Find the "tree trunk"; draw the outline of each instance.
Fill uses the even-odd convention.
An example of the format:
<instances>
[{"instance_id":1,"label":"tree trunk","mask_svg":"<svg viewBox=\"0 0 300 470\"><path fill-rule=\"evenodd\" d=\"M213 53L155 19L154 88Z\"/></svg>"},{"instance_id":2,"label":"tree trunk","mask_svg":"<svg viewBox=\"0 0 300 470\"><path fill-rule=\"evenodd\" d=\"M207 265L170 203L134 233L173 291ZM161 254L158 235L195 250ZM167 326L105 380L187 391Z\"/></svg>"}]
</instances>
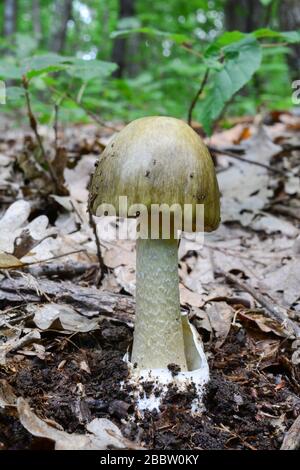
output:
<instances>
[{"instance_id":1,"label":"tree trunk","mask_svg":"<svg viewBox=\"0 0 300 470\"><path fill-rule=\"evenodd\" d=\"M225 4L225 19L226 29L229 31L238 30L247 33L251 32L256 29L261 27L266 26L267 11L265 7L261 4L260 0L242 0L238 1L234 0L228 0Z\"/></svg>"},{"instance_id":2,"label":"tree trunk","mask_svg":"<svg viewBox=\"0 0 300 470\"><path fill-rule=\"evenodd\" d=\"M286 31L299 30L300 28L300 15L299 0L284 0L280 2L279 13L280 30ZM300 45L297 44L292 46L292 54L287 56L288 63L290 67L291 73L292 78L299 79L300 61Z\"/></svg>"},{"instance_id":3,"label":"tree trunk","mask_svg":"<svg viewBox=\"0 0 300 470\"><path fill-rule=\"evenodd\" d=\"M114 74L115 77L119 78L123 76L126 69L128 69L127 56L129 55L128 46L129 42L127 38L116 38L114 42L112 54L112 61L118 65L118 68ZM119 0L119 20L129 17L133 17L135 14L135 9L134 0Z\"/></svg>"},{"instance_id":4,"label":"tree trunk","mask_svg":"<svg viewBox=\"0 0 300 470\"><path fill-rule=\"evenodd\" d=\"M63 52L65 45L67 34L67 24L71 17L72 11L72 6L73 0L56 0L55 6L54 19L54 23L57 24L53 32L50 47L51 51L58 53Z\"/></svg>"},{"instance_id":5,"label":"tree trunk","mask_svg":"<svg viewBox=\"0 0 300 470\"><path fill-rule=\"evenodd\" d=\"M33 29L35 37L37 44L39 44L41 39L42 34L41 33L41 17L40 0L33 0L32 3L32 17Z\"/></svg>"},{"instance_id":6,"label":"tree trunk","mask_svg":"<svg viewBox=\"0 0 300 470\"><path fill-rule=\"evenodd\" d=\"M16 32L17 7L17 0L4 0L4 22L3 35L7 37Z\"/></svg>"}]
</instances>

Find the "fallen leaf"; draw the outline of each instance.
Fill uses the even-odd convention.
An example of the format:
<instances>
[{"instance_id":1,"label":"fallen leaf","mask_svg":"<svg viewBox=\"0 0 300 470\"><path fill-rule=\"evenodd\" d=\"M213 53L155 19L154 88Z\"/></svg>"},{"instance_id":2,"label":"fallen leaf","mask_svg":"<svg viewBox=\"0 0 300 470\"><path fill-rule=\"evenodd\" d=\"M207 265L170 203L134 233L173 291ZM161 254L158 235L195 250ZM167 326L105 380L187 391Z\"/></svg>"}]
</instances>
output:
<instances>
[{"instance_id":1,"label":"fallen leaf","mask_svg":"<svg viewBox=\"0 0 300 470\"><path fill-rule=\"evenodd\" d=\"M17 402L17 406L20 420L25 429L35 436L48 439L54 442L56 450L92 450L119 449L139 449L137 445L123 437L122 433L117 426L106 418L96 418L86 426L88 433L84 434L68 433L50 425L35 415L31 410L27 402L22 398L18 398Z\"/></svg>"},{"instance_id":2,"label":"fallen leaf","mask_svg":"<svg viewBox=\"0 0 300 470\"><path fill-rule=\"evenodd\" d=\"M71 306L65 304L50 303L39 306L35 305L27 306L27 311L34 314L33 321L38 328L42 330L53 329L64 330L70 332L88 332L98 328L98 319L89 318L76 312Z\"/></svg>"}]
</instances>

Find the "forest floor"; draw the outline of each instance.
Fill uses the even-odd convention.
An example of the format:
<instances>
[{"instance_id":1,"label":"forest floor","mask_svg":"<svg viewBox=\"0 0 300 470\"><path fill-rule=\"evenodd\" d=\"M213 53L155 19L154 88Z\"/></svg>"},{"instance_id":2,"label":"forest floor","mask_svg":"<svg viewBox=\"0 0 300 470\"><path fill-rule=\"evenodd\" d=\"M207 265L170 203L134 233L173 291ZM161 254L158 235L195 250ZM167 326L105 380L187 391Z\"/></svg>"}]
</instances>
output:
<instances>
[{"instance_id":1,"label":"forest floor","mask_svg":"<svg viewBox=\"0 0 300 470\"><path fill-rule=\"evenodd\" d=\"M147 412L142 417L129 393L119 386L129 374L123 358L131 343L134 321L135 262L135 245L133 241L113 241L113 220L104 231L100 220L92 219L86 210L88 180L100 152L115 131L86 124L55 130L41 127L42 148L30 131L9 126L0 141L0 449L105 448L195 449L273 449L298 447L300 443L294 434L300 425L300 160L300 117L291 113L274 112L263 117L239 120L229 130L215 133L207 142L213 152L222 198L222 224L216 232L207 235L203 246L182 237L179 252L181 306L202 336L211 371L211 379L205 393L205 409L201 415L192 415L190 408L190 396L170 391L159 412ZM52 161L50 172L45 170L45 158Z\"/></svg>"}]
</instances>

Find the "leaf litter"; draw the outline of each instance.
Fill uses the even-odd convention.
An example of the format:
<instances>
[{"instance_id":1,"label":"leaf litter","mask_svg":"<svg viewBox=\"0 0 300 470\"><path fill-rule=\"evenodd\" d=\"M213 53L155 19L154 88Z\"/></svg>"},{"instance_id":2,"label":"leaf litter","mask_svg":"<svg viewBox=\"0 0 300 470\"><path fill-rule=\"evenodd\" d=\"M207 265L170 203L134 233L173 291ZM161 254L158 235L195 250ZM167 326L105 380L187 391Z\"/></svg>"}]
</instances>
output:
<instances>
[{"instance_id":1,"label":"leaf litter","mask_svg":"<svg viewBox=\"0 0 300 470\"><path fill-rule=\"evenodd\" d=\"M142 446L153 448L201 448L276 449L286 445L288 433L300 412L299 340L296 329L289 330L280 318L286 318L299 328L300 320L300 232L299 175L300 159L298 127L300 118L281 112L277 123L270 125L253 122L236 125L229 130L214 134L207 143L220 149L214 154L222 199L222 223L217 232L205 236L204 247L183 237L179 248L180 302L202 335L213 375L206 396L206 410L201 417L191 417L187 397L169 396L160 414L141 418L131 402L130 391L119 390L118 385L127 373L122 359L131 341L134 318L135 266L135 246L133 242L113 239L115 221L96 218L98 241L95 238L86 209L89 176L99 153L113 134L91 125L81 126L79 139L77 127L60 130L60 141L65 141L67 158L60 162L61 182L68 191L58 195L47 174L34 164L35 141L24 131L12 133L0 145L1 178L0 183L0 304L1 308L0 335L0 441L3 448L34 448L44 439L56 448L94 448ZM97 246L98 242L107 272L100 288L95 287L98 268ZM277 317L271 314L278 311L282 316ZM44 145L49 137L45 131Z\"/></svg>"}]
</instances>

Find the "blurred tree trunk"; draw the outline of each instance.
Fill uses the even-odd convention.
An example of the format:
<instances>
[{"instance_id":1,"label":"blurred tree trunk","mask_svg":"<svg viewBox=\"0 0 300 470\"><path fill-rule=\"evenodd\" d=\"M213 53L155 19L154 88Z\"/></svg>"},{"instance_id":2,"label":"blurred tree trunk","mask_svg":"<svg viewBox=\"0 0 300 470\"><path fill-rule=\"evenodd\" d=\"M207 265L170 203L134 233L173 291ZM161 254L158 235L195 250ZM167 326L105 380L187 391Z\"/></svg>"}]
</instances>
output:
<instances>
[{"instance_id":1,"label":"blurred tree trunk","mask_svg":"<svg viewBox=\"0 0 300 470\"><path fill-rule=\"evenodd\" d=\"M299 0L281 0L279 8L279 21L281 30L285 31L300 30L300 7ZM288 56L287 60L290 67L291 73L292 78L300 78L300 45L297 44L292 46L292 54Z\"/></svg>"},{"instance_id":2,"label":"blurred tree trunk","mask_svg":"<svg viewBox=\"0 0 300 470\"><path fill-rule=\"evenodd\" d=\"M41 17L40 0L33 0L32 3L32 17L33 27L35 38L37 42L37 44L39 44L41 39L42 34L41 33Z\"/></svg>"},{"instance_id":3,"label":"blurred tree trunk","mask_svg":"<svg viewBox=\"0 0 300 470\"><path fill-rule=\"evenodd\" d=\"M132 61L128 62L128 56L132 60L132 56L136 51L137 47L136 42L130 40L130 38L116 38L114 42L112 54L112 61L118 64L118 68L114 74L115 77L119 78L123 76L125 71L127 71L132 75L136 72L134 65ZM135 14L135 6L134 4L135 0L119 0L119 20L130 17L133 17Z\"/></svg>"},{"instance_id":4,"label":"blurred tree trunk","mask_svg":"<svg viewBox=\"0 0 300 470\"><path fill-rule=\"evenodd\" d=\"M224 7L225 15L225 22L226 30L230 31L237 30L247 33L251 32L256 29L261 27L266 26L267 14L268 13L265 7L261 4L260 0L242 0L238 1L234 0L227 0Z\"/></svg>"},{"instance_id":5,"label":"blurred tree trunk","mask_svg":"<svg viewBox=\"0 0 300 470\"><path fill-rule=\"evenodd\" d=\"M50 46L50 50L57 53L61 53L64 49L66 40L67 32L67 24L71 17L72 13L72 6L73 0L56 0L55 5L54 19L54 23L57 25L54 29L51 40Z\"/></svg>"},{"instance_id":6,"label":"blurred tree trunk","mask_svg":"<svg viewBox=\"0 0 300 470\"><path fill-rule=\"evenodd\" d=\"M6 36L10 36L10 35L15 33L16 31L17 9L17 0L4 0L4 22L3 35Z\"/></svg>"}]
</instances>

